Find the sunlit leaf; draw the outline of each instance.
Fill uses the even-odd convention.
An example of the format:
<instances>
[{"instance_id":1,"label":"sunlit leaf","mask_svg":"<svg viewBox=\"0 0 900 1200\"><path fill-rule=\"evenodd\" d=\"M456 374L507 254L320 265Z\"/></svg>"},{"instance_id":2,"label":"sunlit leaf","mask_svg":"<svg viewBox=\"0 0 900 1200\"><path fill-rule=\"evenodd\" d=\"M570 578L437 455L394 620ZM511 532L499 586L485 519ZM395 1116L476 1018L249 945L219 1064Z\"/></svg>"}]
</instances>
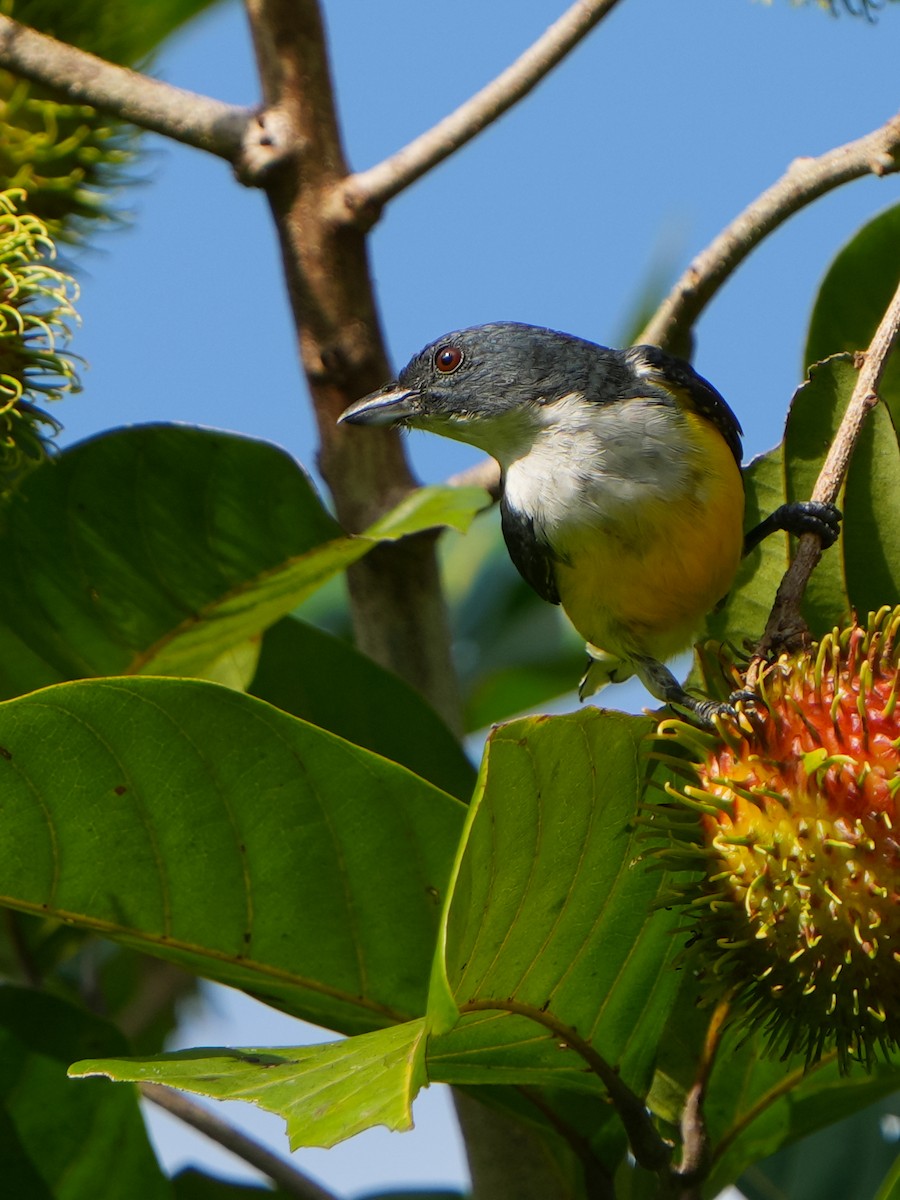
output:
<instances>
[{"instance_id":1,"label":"sunlit leaf","mask_svg":"<svg viewBox=\"0 0 900 1200\"><path fill-rule=\"evenodd\" d=\"M429 1042L430 1076L456 1082L519 1082L604 1091L566 1035L567 1029L617 1068L629 1085L640 1092L648 1083L658 1035L679 982L670 960L677 949L671 914L653 911L660 890L660 875L637 860L641 850L634 824L644 774L644 739L651 722L591 709L567 717L521 720L499 728L491 735L445 918L443 957L436 970L430 1003L439 1028L452 1025L456 1008L463 1015L457 1025Z\"/></svg>"},{"instance_id":2,"label":"sunlit leaf","mask_svg":"<svg viewBox=\"0 0 900 1200\"><path fill-rule=\"evenodd\" d=\"M362 1032L422 1013L441 904L465 810L461 804L404 769L238 692L202 682L158 679L120 679L61 685L0 705L0 842L5 849L0 903L91 929L244 989L296 1015L341 1031Z\"/></svg>"},{"instance_id":3,"label":"sunlit leaf","mask_svg":"<svg viewBox=\"0 0 900 1200\"><path fill-rule=\"evenodd\" d=\"M159 1083L218 1099L248 1101L285 1118L291 1150L313 1146L327 1148L378 1124L398 1132L412 1128L411 1102L425 1082L423 1063L425 1021L421 1019L341 1041L315 1046L237 1049L213 1048L181 1051L144 1059L100 1059L77 1062L68 1073L76 1077L105 1075L114 1080Z\"/></svg>"}]
</instances>

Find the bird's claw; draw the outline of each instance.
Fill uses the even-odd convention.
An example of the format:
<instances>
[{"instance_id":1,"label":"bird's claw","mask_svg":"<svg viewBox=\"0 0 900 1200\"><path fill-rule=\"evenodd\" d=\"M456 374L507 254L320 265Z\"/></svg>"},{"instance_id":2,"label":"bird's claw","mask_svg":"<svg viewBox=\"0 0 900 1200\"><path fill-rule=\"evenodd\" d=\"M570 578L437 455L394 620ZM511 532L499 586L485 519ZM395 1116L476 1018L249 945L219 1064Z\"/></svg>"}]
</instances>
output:
<instances>
[{"instance_id":1,"label":"bird's claw","mask_svg":"<svg viewBox=\"0 0 900 1200\"><path fill-rule=\"evenodd\" d=\"M791 502L783 507L784 528L789 532L799 535L811 533L819 537L823 549L827 549L836 542L840 533L842 513L836 506L830 503L810 500Z\"/></svg>"}]
</instances>

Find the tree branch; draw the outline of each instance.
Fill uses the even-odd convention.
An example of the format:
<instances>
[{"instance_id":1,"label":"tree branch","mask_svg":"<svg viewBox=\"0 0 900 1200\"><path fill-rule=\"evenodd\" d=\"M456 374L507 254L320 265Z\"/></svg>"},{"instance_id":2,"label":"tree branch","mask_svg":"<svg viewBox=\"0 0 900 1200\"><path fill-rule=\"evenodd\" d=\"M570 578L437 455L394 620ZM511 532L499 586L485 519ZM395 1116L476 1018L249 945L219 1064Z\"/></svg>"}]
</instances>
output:
<instances>
[{"instance_id":1,"label":"tree branch","mask_svg":"<svg viewBox=\"0 0 900 1200\"><path fill-rule=\"evenodd\" d=\"M618 0L577 0L560 18L508 68L453 112L392 156L367 170L350 176L337 186L333 199L333 211L336 219L351 223L370 224L385 203L473 138L532 90L615 6Z\"/></svg>"},{"instance_id":2,"label":"tree branch","mask_svg":"<svg viewBox=\"0 0 900 1200\"><path fill-rule=\"evenodd\" d=\"M686 356L689 351L691 329L703 310L726 280L762 239L804 206L842 184L869 174L884 176L900 170L900 117L899 113L881 127L857 140L835 148L816 158L797 158L781 178L754 201L693 261L638 338L639 342L659 345Z\"/></svg>"},{"instance_id":3,"label":"tree branch","mask_svg":"<svg viewBox=\"0 0 900 1200\"><path fill-rule=\"evenodd\" d=\"M323 1188L262 1145L202 1106L175 1090L159 1084L141 1083L137 1087L143 1096L222 1146L262 1172L288 1194L304 1200L339 1200L335 1194Z\"/></svg>"},{"instance_id":4,"label":"tree branch","mask_svg":"<svg viewBox=\"0 0 900 1200\"><path fill-rule=\"evenodd\" d=\"M298 148L262 179L278 233L298 345L316 416L320 441L319 466L332 494L339 519L349 531L358 533L415 486L400 438L393 430L361 430L335 424L347 404L381 385L390 375L371 278L364 230L335 224L327 215L327 198L348 173L336 114L323 21L317 0L245 0L267 113L280 113L284 145ZM455 730L461 727L461 708L433 536L423 535L372 551L347 572L353 622L358 648L414 685Z\"/></svg>"},{"instance_id":5,"label":"tree branch","mask_svg":"<svg viewBox=\"0 0 900 1200\"><path fill-rule=\"evenodd\" d=\"M812 499L833 504L838 496L865 419L878 400L877 392L888 358L900 334L900 283L867 350L858 356L859 375L845 413L813 489ZM800 611L801 600L810 576L823 551L818 536L807 534L801 537L796 556L782 579L757 655L766 656L784 646L789 647L806 633ZM751 687L759 671L759 659L750 665L755 674L747 676Z\"/></svg>"},{"instance_id":6,"label":"tree branch","mask_svg":"<svg viewBox=\"0 0 900 1200\"><path fill-rule=\"evenodd\" d=\"M0 66L17 75L51 88L73 102L87 104L143 128L233 161L239 157L246 130L255 116L248 110L183 90L104 60L25 26L6 16L0 16Z\"/></svg>"}]
</instances>

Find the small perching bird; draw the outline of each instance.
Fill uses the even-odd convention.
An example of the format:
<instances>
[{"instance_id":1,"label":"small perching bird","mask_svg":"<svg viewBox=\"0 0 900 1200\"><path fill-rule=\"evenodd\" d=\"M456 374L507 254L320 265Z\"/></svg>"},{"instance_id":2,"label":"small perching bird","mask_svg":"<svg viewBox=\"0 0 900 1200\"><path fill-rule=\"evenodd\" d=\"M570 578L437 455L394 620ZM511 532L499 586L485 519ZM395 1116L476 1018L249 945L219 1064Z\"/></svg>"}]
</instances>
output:
<instances>
[{"instance_id":1,"label":"small perching bird","mask_svg":"<svg viewBox=\"0 0 900 1200\"><path fill-rule=\"evenodd\" d=\"M840 515L834 507L806 501L783 505L745 538L740 424L722 396L688 364L650 345L613 350L563 333L516 323L494 323L449 333L418 353L394 381L351 405L338 420L351 424L402 425L429 430L479 447L497 460L501 469L501 522L509 554L520 573L541 597L562 607L587 645L590 661L579 691L583 699L606 684L637 675L654 697L689 711L700 723L709 724L717 712L733 714L732 705L691 697L662 662L689 646L704 616L725 596L733 581L742 555L775 529L817 533L827 546L837 538Z\"/></svg>"}]
</instances>

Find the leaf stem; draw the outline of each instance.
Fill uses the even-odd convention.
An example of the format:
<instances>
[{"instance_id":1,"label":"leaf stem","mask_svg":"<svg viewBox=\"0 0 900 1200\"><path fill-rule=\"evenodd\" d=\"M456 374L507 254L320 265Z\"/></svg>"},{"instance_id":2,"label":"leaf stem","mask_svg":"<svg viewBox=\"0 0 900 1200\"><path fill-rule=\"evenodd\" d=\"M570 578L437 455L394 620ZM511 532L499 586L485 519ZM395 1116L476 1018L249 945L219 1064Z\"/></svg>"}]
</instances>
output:
<instances>
[{"instance_id":1,"label":"leaf stem","mask_svg":"<svg viewBox=\"0 0 900 1200\"><path fill-rule=\"evenodd\" d=\"M171 1088L159 1084L141 1083L137 1087L143 1096L216 1142L262 1172L288 1194L304 1200L339 1200L336 1194L326 1190L268 1149L204 1107Z\"/></svg>"},{"instance_id":2,"label":"leaf stem","mask_svg":"<svg viewBox=\"0 0 900 1200\"><path fill-rule=\"evenodd\" d=\"M555 1017L553 1013L513 999L491 999L471 1000L460 1006L460 1013L479 1011L503 1011L525 1016L549 1030L566 1048L570 1048L583 1059L589 1068L603 1083L628 1135L630 1147L638 1164L648 1170L658 1173L667 1170L673 1149L660 1135L653 1124L646 1106L639 1096L624 1083L619 1074L577 1031Z\"/></svg>"},{"instance_id":3,"label":"leaf stem","mask_svg":"<svg viewBox=\"0 0 900 1200\"><path fill-rule=\"evenodd\" d=\"M900 333L900 283L867 350L857 356L858 378L843 418L822 467L812 494L813 500L834 503L838 497L855 447L867 415L878 401L878 389L887 361ZM800 604L810 576L823 551L817 535L805 534L800 540L796 556L781 581L767 625L748 675L748 686L753 686L761 668L761 660L784 647L790 648L806 636L806 628L800 613Z\"/></svg>"},{"instance_id":4,"label":"leaf stem","mask_svg":"<svg viewBox=\"0 0 900 1200\"><path fill-rule=\"evenodd\" d=\"M576 0L566 12L512 64L458 108L400 150L376 165L343 180L334 193L334 210L337 218L347 223L371 223L372 217L385 203L473 138L525 96L557 66L616 5L619 0Z\"/></svg>"}]
</instances>

